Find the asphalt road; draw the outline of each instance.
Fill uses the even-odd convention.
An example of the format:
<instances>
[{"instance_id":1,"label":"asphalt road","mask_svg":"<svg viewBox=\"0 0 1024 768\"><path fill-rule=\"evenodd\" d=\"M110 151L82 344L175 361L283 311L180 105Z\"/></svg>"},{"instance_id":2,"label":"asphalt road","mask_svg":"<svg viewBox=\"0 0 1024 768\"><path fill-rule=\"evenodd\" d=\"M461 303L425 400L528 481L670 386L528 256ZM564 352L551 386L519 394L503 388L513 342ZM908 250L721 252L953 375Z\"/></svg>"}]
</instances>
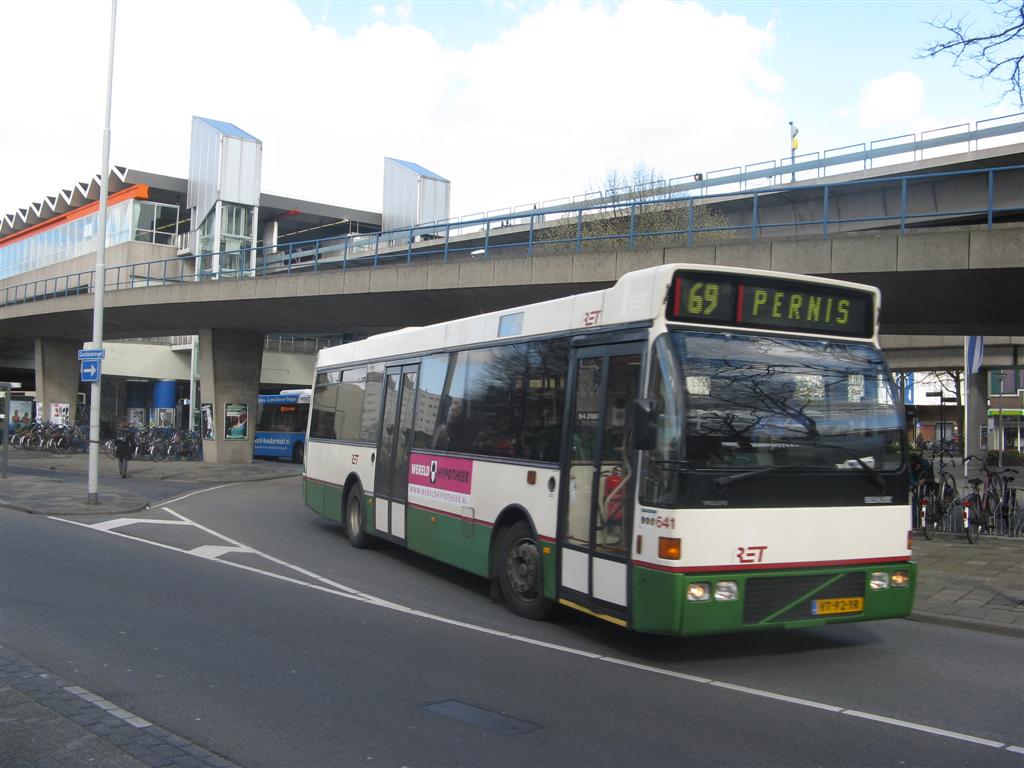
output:
<instances>
[{"instance_id":1,"label":"asphalt road","mask_svg":"<svg viewBox=\"0 0 1024 768\"><path fill-rule=\"evenodd\" d=\"M638 636L568 610L543 623L521 620L490 600L486 582L389 545L362 551L350 548L340 527L322 521L301 504L299 480L293 478L204 491L130 517L125 525L96 519L60 520L0 510L0 644L113 702L244 766L535 766L830 765L1024 766L1024 643L1015 638L905 621L692 639Z\"/></svg>"}]
</instances>

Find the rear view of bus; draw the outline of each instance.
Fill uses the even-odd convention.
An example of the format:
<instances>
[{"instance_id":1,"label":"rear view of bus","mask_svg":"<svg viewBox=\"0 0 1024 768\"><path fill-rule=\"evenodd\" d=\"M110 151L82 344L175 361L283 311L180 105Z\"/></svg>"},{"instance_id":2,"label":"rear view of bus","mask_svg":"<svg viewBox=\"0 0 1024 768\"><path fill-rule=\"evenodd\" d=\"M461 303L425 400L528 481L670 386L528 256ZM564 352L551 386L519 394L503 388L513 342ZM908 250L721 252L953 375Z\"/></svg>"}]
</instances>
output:
<instances>
[{"instance_id":1,"label":"rear view of bus","mask_svg":"<svg viewBox=\"0 0 1024 768\"><path fill-rule=\"evenodd\" d=\"M310 389L283 390L278 394L258 396L258 417L254 442L254 458L284 458L296 463L302 463L304 456L305 436L309 413Z\"/></svg>"}]
</instances>

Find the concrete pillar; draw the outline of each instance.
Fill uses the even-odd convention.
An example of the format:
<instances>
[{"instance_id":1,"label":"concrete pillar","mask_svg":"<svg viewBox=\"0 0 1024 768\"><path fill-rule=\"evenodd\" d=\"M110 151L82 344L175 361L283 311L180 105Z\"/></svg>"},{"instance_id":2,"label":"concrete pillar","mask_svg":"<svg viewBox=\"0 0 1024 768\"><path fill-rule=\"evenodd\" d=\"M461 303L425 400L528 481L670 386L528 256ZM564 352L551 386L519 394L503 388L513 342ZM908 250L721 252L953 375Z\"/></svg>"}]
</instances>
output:
<instances>
[{"instance_id":1,"label":"concrete pillar","mask_svg":"<svg viewBox=\"0 0 1024 768\"><path fill-rule=\"evenodd\" d=\"M42 406L42 420L50 420L52 403L69 404L69 421L74 422L77 418L77 398L79 387L80 369L77 353L82 346L80 342L54 339L35 339L35 365L36 399Z\"/></svg>"},{"instance_id":2,"label":"concrete pillar","mask_svg":"<svg viewBox=\"0 0 1024 768\"><path fill-rule=\"evenodd\" d=\"M987 427L988 423L987 411L988 407L988 372L985 368L978 373L967 375L965 384L966 410L965 433L963 437L965 446L964 455L974 455L984 458L988 449L988 445L981 442L982 427Z\"/></svg>"},{"instance_id":3,"label":"concrete pillar","mask_svg":"<svg viewBox=\"0 0 1024 768\"><path fill-rule=\"evenodd\" d=\"M200 402L212 404L214 439L203 441L204 462L218 464L252 463L252 457L264 339L263 333L212 329L202 329L199 334L199 358ZM239 424L239 409L242 405L246 408L244 423L244 439L236 436L243 430ZM230 416L234 429L227 435L226 416Z\"/></svg>"},{"instance_id":4,"label":"concrete pillar","mask_svg":"<svg viewBox=\"0 0 1024 768\"><path fill-rule=\"evenodd\" d=\"M274 252L278 243L279 223L275 218L264 223L262 235L263 249L263 254L268 255Z\"/></svg>"}]
</instances>

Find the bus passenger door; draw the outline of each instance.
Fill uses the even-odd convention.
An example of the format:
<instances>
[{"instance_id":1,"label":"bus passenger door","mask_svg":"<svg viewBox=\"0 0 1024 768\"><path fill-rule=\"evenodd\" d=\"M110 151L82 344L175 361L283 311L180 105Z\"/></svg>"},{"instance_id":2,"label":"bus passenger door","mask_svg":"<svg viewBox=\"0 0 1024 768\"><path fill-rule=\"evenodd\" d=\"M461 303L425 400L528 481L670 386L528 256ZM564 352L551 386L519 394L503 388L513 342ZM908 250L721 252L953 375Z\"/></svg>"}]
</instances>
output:
<instances>
[{"instance_id":1,"label":"bus passenger door","mask_svg":"<svg viewBox=\"0 0 1024 768\"><path fill-rule=\"evenodd\" d=\"M381 431L375 473L375 528L380 532L400 540L405 540L405 509L407 493L409 452L412 446L413 414L419 365L386 368L382 395L384 399L381 423Z\"/></svg>"},{"instance_id":2,"label":"bus passenger door","mask_svg":"<svg viewBox=\"0 0 1024 768\"><path fill-rule=\"evenodd\" d=\"M569 388L572 394L568 435L563 451L563 486L559 524L561 592L566 599L584 605L597 613L619 619L625 619L628 602L628 561L636 471L636 452L630 445L632 403L639 391L643 345L638 343L623 343L577 349L573 358Z\"/></svg>"}]
</instances>

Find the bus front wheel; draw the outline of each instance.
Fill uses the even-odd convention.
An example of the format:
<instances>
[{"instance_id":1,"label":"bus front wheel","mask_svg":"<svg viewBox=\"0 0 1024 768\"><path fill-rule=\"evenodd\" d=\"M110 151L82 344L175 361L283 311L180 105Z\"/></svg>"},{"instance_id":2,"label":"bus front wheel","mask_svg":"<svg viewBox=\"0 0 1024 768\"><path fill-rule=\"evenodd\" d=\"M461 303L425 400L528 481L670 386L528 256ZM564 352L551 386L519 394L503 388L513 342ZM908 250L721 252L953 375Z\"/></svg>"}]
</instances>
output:
<instances>
[{"instance_id":1,"label":"bus front wheel","mask_svg":"<svg viewBox=\"0 0 1024 768\"><path fill-rule=\"evenodd\" d=\"M299 464L303 464L304 452L304 444L300 442L295 444L293 451L292 463Z\"/></svg>"},{"instance_id":2,"label":"bus front wheel","mask_svg":"<svg viewBox=\"0 0 1024 768\"><path fill-rule=\"evenodd\" d=\"M543 563L538 545L527 522L522 520L500 532L497 544L497 577L500 589L506 604L513 613L531 619L542 619L549 613L554 603L543 594Z\"/></svg>"},{"instance_id":3,"label":"bus front wheel","mask_svg":"<svg viewBox=\"0 0 1024 768\"><path fill-rule=\"evenodd\" d=\"M347 538L355 548L366 548L369 544L369 537L365 530L363 507L363 498L361 487L357 484L350 489L347 495L345 521Z\"/></svg>"}]
</instances>

